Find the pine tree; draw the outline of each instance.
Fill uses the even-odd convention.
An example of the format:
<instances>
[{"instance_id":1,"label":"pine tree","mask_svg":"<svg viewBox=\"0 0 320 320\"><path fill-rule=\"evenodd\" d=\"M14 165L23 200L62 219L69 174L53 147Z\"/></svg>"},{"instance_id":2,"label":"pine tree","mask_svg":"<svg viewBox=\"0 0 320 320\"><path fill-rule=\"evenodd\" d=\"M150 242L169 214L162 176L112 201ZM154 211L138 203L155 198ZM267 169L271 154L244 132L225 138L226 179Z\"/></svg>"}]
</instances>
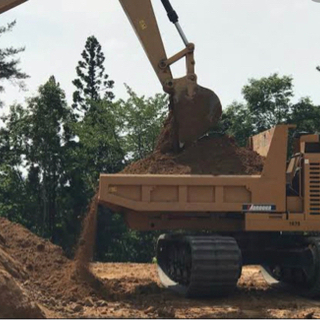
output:
<instances>
[{"instance_id":1,"label":"pine tree","mask_svg":"<svg viewBox=\"0 0 320 320\"><path fill-rule=\"evenodd\" d=\"M30 183L29 195L35 202L39 201L37 207L39 211L38 215L42 217L42 234L55 240L59 209L59 203L58 199L59 191L62 187L61 180L65 174L66 159L65 146L68 142L69 138L66 134L67 123L71 120L71 111L65 100L65 94L56 80L52 75L47 82L39 88L38 95L28 100L27 110L29 115L25 118L24 124L25 136L27 142L25 156L28 168L28 176L27 183Z\"/></svg>"},{"instance_id":2,"label":"pine tree","mask_svg":"<svg viewBox=\"0 0 320 320\"><path fill-rule=\"evenodd\" d=\"M8 47L10 48L0 49L0 81L9 80L16 84L22 88L25 86L23 80L29 77L27 74L22 72L18 67L20 60L15 58L16 55L24 51L26 48L18 48ZM15 25L17 21L12 21L14 22L9 23L4 27L0 27L0 38L4 34L11 31ZM4 87L0 84L0 92L4 92ZM1 101L0 104L1 106Z\"/></svg>"},{"instance_id":3,"label":"pine tree","mask_svg":"<svg viewBox=\"0 0 320 320\"><path fill-rule=\"evenodd\" d=\"M90 101L98 102L104 99L111 101L114 97L114 95L110 89L112 89L115 81L109 80L109 76L105 72L104 64L105 58L102 48L95 36L92 36L87 39L84 50L82 53L83 60L79 61L76 70L78 76L79 77L72 82L77 89L73 94L73 108L77 109L86 113L91 109Z\"/></svg>"}]
</instances>

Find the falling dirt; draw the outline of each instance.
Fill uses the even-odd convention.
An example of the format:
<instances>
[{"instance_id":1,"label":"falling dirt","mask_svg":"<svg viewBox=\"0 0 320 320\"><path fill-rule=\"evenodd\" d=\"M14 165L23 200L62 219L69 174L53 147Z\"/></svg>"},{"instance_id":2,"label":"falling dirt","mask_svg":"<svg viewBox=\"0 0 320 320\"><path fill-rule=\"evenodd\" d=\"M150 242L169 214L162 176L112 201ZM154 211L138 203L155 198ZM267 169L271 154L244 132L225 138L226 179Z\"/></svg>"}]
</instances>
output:
<instances>
[{"instance_id":1,"label":"falling dirt","mask_svg":"<svg viewBox=\"0 0 320 320\"><path fill-rule=\"evenodd\" d=\"M75 270L79 275L81 277L85 280L89 273L89 269L90 263L93 257L95 245L96 235L97 214L98 200L98 193L92 198L89 210L83 222L82 230L77 251L75 255Z\"/></svg>"},{"instance_id":2,"label":"falling dirt","mask_svg":"<svg viewBox=\"0 0 320 320\"><path fill-rule=\"evenodd\" d=\"M177 153L179 149L178 135L177 124L174 117L173 112L171 109L167 118L164 122L163 127L158 138L157 144L155 150L163 154L170 153Z\"/></svg>"}]
</instances>

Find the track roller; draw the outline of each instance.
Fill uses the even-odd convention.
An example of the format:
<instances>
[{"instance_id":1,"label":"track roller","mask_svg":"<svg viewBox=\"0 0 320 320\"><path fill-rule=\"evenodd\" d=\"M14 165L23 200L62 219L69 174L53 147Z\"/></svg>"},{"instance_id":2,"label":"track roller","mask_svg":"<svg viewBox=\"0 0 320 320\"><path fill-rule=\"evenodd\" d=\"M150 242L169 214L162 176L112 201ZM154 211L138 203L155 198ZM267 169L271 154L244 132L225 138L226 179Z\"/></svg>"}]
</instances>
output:
<instances>
[{"instance_id":1,"label":"track roller","mask_svg":"<svg viewBox=\"0 0 320 320\"><path fill-rule=\"evenodd\" d=\"M241 275L242 262L240 250L235 239L230 237L212 236L192 236L170 235L164 235L159 238L157 248L157 255L159 275L162 282L165 286L174 290L188 297L225 296L234 290Z\"/></svg>"},{"instance_id":2,"label":"track roller","mask_svg":"<svg viewBox=\"0 0 320 320\"><path fill-rule=\"evenodd\" d=\"M304 244L305 248L309 250L310 254L310 258L303 267L285 267L280 265L270 266L264 266L264 271L270 276L281 283L286 284L293 288L301 295L311 298L316 298L320 297L320 237L313 237L304 239ZM267 275L266 281L270 283L269 279Z\"/></svg>"}]
</instances>

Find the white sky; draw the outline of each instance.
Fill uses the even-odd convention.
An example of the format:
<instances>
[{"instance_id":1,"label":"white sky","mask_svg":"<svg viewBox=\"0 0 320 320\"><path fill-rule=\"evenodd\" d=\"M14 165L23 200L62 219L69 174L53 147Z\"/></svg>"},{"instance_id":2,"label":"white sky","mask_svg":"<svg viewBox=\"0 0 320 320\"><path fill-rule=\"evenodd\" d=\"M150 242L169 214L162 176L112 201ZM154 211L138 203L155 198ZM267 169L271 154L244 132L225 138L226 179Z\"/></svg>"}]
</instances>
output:
<instances>
[{"instance_id":1,"label":"white sky","mask_svg":"<svg viewBox=\"0 0 320 320\"><path fill-rule=\"evenodd\" d=\"M171 0L180 17L180 21L189 40L196 44L196 71L200 84L214 90L221 99L224 107L234 100L241 100L241 89L250 77L259 78L278 71L281 75L292 75L294 79L296 99L305 96L310 96L314 102L320 105L320 73L315 70L316 65L320 65L320 5L308 0ZM128 83L139 95L152 95L163 90L138 41L120 5L118 0L29 0L28 2L0 16L0 26L15 19L18 23L13 32L1 37L0 46L26 46L26 51L21 56L21 68L31 76L27 81L28 92L21 92L10 84L6 84L6 93L0 97L8 105L14 101L21 102L24 98L35 94L38 86L46 82L51 75L56 75L70 102L74 88L71 82L76 76L75 69L87 37L95 34L102 45L106 57L105 70L116 83L114 92L118 98L126 98L124 83ZM153 0L154 5L159 24L169 56L181 50L183 45L174 27L168 20L160 0ZM184 74L184 64L173 69L178 77Z\"/></svg>"}]
</instances>

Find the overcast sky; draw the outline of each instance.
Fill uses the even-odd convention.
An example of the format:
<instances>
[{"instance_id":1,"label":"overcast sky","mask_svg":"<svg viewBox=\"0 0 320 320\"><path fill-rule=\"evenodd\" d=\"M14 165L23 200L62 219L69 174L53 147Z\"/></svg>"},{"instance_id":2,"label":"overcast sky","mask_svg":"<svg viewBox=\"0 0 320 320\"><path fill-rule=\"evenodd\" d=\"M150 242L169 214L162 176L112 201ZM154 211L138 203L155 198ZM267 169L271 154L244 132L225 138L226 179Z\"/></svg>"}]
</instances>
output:
<instances>
[{"instance_id":1,"label":"overcast sky","mask_svg":"<svg viewBox=\"0 0 320 320\"><path fill-rule=\"evenodd\" d=\"M309 0L171 0L180 17L180 21L189 40L196 44L196 71L200 84L214 90L221 99L225 107L234 100L242 100L241 89L251 77L259 78L277 72L283 75L292 75L294 79L296 99L305 96L311 97L314 102L320 105L320 73L315 69L320 63L320 5ZM53 74L66 92L69 102L74 88L71 82L76 76L75 69L87 37L93 35L97 37L101 44L106 57L105 67L107 72L116 83L114 91L118 99L127 97L123 83L128 83L139 95L152 95L163 90L120 5L118 0L29 0L28 2L0 16L1 25L16 19L17 25L12 33L2 36L0 45L2 48L10 45L26 47L26 51L21 55L21 68L32 77L26 81L28 92L21 92L10 84L6 84L6 92L1 98L8 105L15 101L22 102L24 98L35 94L38 86L46 82ZM169 57L181 50L183 45L174 27L168 20L160 0L152 0ZM182 64L173 69L176 77L184 75L184 65Z\"/></svg>"}]
</instances>

